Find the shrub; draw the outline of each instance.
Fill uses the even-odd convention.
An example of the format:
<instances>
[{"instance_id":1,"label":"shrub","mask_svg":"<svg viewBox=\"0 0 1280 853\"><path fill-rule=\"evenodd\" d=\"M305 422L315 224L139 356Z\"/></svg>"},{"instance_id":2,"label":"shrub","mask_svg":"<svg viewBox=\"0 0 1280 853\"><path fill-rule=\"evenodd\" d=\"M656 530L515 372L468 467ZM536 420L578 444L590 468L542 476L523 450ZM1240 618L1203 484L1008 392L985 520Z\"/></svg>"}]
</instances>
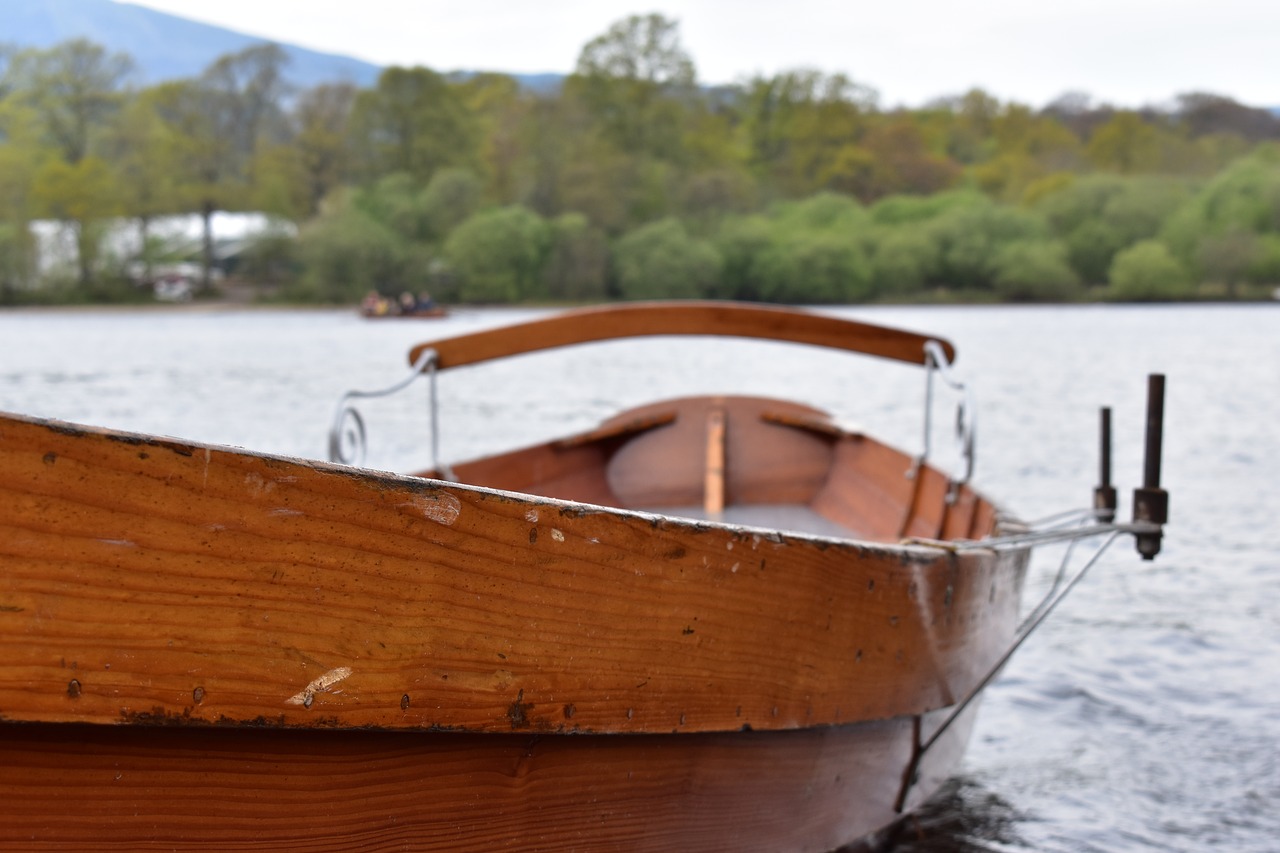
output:
<instances>
[{"instance_id":1,"label":"shrub","mask_svg":"<svg viewBox=\"0 0 1280 853\"><path fill-rule=\"evenodd\" d=\"M718 251L708 242L691 238L679 221L669 218L638 228L618 241L614 253L618 284L623 296L628 299L673 298L694 298L708 295L715 286L721 270L722 260Z\"/></svg>"},{"instance_id":2,"label":"shrub","mask_svg":"<svg viewBox=\"0 0 1280 853\"><path fill-rule=\"evenodd\" d=\"M521 206L516 205L484 211L473 216L457 227L445 242L443 254L459 281L459 296L462 301L478 303L512 302L540 295L541 270L549 240L548 228L543 218Z\"/></svg>"},{"instance_id":3,"label":"shrub","mask_svg":"<svg viewBox=\"0 0 1280 853\"><path fill-rule=\"evenodd\" d=\"M1113 299L1127 301L1154 301L1171 300L1188 297L1191 290L1186 270L1161 242L1154 240L1145 240L1117 254L1109 273L1110 285L1108 296Z\"/></svg>"}]
</instances>

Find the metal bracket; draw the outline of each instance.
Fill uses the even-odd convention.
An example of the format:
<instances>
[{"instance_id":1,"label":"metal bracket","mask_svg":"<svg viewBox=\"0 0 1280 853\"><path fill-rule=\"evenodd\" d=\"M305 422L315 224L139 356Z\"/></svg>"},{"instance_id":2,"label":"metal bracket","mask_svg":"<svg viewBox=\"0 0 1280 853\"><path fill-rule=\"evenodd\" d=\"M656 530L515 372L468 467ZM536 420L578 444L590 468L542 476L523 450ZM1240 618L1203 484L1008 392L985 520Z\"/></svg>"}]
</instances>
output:
<instances>
[{"instance_id":1,"label":"metal bracket","mask_svg":"<svg viewBox=\"0 0 1280 853\"><path fill-rule=\"evenodd\" d=\"M962 394L956 409L955 430L963 463L962 473L957 477L949 478L948 502L953 502L960 487L971 480L975 465L977 409L971 388L957 377L943 348L937 341L931 340L924 343L926 376L924 414L923 445L921 453L914 461L907 477L913 478L928 459L932 448L932 428L933 382L935 373L950 387Z\"/></svg>"},{"instance_id":2,"label":"metal bracket","mask_svg":"<svg viewBox=\"0 0 1280 853\"><path fill-rule=\"evenodd\" d=\"M432 468L443 476L450 478L450 472L439 463L439 439L436 370L438 358L435 349L422 350L409 375L389 388L373 391L348 390L339 400L329 434L329 461L350 465L363 465L367 450L367 435L363 417L351 402L352 400L390 396L409 386L425 372L429 383L429 413L430 421Z\"/></svg>"}]
</instances>

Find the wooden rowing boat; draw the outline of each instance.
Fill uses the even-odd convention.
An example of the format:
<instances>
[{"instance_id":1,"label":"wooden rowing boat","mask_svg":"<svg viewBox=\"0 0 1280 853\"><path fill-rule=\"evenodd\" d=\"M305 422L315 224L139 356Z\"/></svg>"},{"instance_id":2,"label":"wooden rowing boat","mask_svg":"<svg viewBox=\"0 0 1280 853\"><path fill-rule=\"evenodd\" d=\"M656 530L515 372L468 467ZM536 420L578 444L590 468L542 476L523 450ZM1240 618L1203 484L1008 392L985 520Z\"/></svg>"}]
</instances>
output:
<instances>
[{"instance_id":1,"label":"wooden rowing boat","mask_svg":"<svg viewBox=\"0 0 1280 853\"><path fill-rule=\"evenodd\" d=\"M828 850L866 838L917 806L952 772L965 746L979 690L1015 636L1027 548L949 548L944 542L987 538L1012 529L987 498L919 458L841 426L805 404L750 397L702 397L661 402L618 415L590 432L410 477L5 414L0 422L0 847L29 850L52 848L542 850ZM949 344L919 335L796 311L709 303L596 309L415 347L410 361L433 375L467 364L585 341L653 334L729 334L838 348L924 365L955 355Z\"/></svg>"}]
</instances>

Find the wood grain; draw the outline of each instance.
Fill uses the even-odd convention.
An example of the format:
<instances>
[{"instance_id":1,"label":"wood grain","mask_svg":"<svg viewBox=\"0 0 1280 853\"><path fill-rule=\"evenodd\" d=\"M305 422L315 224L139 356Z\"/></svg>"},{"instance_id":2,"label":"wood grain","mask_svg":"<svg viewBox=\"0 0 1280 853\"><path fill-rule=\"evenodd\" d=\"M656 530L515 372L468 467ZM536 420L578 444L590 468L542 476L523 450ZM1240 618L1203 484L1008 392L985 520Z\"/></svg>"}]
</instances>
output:
<instances>
[{"instance_id":1,"label":"wood grain","mask_svg":"<svg viewBox=\"0 0 1280 853\"><path fill-rule=\"evenodd\" d=\"M589 736L508 734L490 735L30 724L0 726L0 850L184 850L543 851L826 851L847 844L899 818L892 807L912 748L913 722L899 720L789 732L721 734ZM969 732L966 718L921 770L925 784L950 771Z\"/></svg>"},{"instance_id":2,"label":"wood grain","mask_svg":"<svg viewBox=\"0 0 1280 853\"><path fill-rule=\"evenodd\" d=\"M415 365L425 349L436 350L438 370L569 345L631 337L663 335L728 336L785 341L857 352L920 365L925 363L924 344L937 340L951 362L955 362L955 348L946 340L882 326L789 309L722 302L683 301L666 303L632 303L583 309L507 327L420 344L409 352L409 365Z\"/></svg>"},{"instance_id":3,"label":"wood grain","mask_svg":"<svg viewBox=\"0 0 1280 853\"><path fill-rule=\"evenodd\" d=\"M10 721L186 724L615 733L779 730L915 714L944 706L973 685L1002 649L1014 626L1026 553L953 555L932 548L860 545L650 517L475 488L5 416L0 431L0 715Z\"/></svg>"}]
</instances>

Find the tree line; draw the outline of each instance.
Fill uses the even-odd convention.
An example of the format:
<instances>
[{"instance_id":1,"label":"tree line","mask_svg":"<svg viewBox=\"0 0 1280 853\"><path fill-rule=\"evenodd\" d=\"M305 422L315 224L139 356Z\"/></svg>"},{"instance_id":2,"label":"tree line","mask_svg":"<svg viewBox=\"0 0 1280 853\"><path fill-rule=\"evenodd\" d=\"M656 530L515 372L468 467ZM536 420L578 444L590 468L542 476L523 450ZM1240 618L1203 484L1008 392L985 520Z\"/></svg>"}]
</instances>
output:
<instances>
[{"instance_id":1,"label":"tree line","mask_svg":"<svg viewBox=\"0 0 1280 853\"><path fill-rule=\"evenodd\" d=\"M372 289L389 295L430 290L438 300L479 303L697 297L816 303L886 300L1035 300L1232 298L1262 296L1280 281L1280 117L1213 94L1186 93L1165 109L1119 110L1073 92L1038 110L975 90L913 109L881 107L876 91L842 75L801 68L722 87L701 86L675 21L649 14L621 20L582 48L575 69L556 92L531 92L500 74L444 75L427 68L388 67L370 89L338 83L291 91L281 48L265 44L221 57L197 77L138 88L130 84L132 60L80 39L46 49L0 50L0 300L42 299L55 292L99 299L121 294L121 260L102 251L104 227L123 218L135 224L147 263L163 254L147 230L164 214L199 213L206 225L200 254L207 288L215 256L210 221L217 211L262 211L298 225L297 233L266 235L242 257L237 272L294 300L353 302ZM37 277L31 221L65 222L76 245L76 274L59 289Z\"/></svg>"}]
</instances>

